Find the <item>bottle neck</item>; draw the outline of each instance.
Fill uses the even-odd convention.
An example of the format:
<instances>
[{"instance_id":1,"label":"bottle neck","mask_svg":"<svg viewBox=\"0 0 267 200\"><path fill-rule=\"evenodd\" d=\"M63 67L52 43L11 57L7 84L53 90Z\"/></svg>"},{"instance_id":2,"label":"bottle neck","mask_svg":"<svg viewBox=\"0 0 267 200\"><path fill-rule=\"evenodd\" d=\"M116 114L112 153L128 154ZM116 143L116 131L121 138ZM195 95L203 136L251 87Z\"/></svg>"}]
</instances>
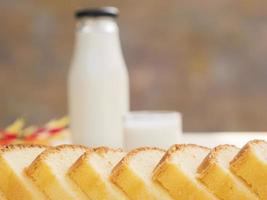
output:
<instances>
[{"instance_id":1,"label":"bottle neck","mask_svg":"<svg viewBox=\"0 0 267 200\"><path fill-rule=\"evenodd\" d=\"M107 33L111 33L118 32L118 27L115 19L111 17L86 17L78 20L77 24L77 28L76 30L77 32L90 33L94 32Z\"/></svg>"},{"instance_id":2,"label":"bottle neck","mask_svg":"<svg viewBox=\"0 0 267 200\"><path fill-rule=\"evenodd\" d=\"M103 54L113 52L121 53L121 49L119 37L119 32L117 24L115 19L111 17L85 17L87 18L80 19L77 24L76 33L76 50L79 51L86 51L91 53L92 54L93 52L97 53L101 53Z\"/></svg>"}]
</instances>

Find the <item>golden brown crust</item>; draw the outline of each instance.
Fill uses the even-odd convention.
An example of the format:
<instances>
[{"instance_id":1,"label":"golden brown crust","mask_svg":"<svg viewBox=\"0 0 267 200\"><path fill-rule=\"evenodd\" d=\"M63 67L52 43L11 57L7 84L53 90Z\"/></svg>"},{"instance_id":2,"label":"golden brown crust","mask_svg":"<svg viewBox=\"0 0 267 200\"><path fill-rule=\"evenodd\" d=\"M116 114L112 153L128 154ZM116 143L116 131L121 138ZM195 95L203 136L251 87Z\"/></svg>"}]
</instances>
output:
<instances>
[{"instance_id":1,"label":"golden brown crust","mask_svg":"<svg viewBox=\"0 0 267 200\"><path fill-rule=\"evenodd\" d=\"M165 150L155 147L141 147L137 148L132 150L133 151L128 152L128 153L114 168L115 171L116 169L116 167L120 165L128 165L129 162L131 158L135 156L137 154L144 151L148 151L155 150L163 152L167 152Z\"/></svg>"},{"instance_id":2,"label":"golden brown crust","mask_svg":"<svg viewBox=\"0 0 267 200\"><path fill-rule=\"evenodd\" d=\"M88 148L85 153L82 154L77 160L70 168L68 171L68 175L69 174L76 170L76 168L77 170L79 166L82 165L83 162L88 159L88 155L94 152L96 150L94 149Z\"/></svg>"},{"instance_id":3,"label":"golden brown crust","mask_svg":"<svg viewBox=\"0 0 267 200\"><path fill-rule=\"evenodd\" d=\"M124 167L128 165L131 158L135 156L137 154L144 151L160 151L164 153L166 152L165 150L155 147L142 147L134 149L132 151L128 152L126 156L124 156L122 160L114 167L111 173L112 175L111 179L116 179L114 178L120 175L122 170L124 170Z\"/></svg>"},{"instance_id":4,"label":"golden brown crust","mask_svg":"<svg viewBox=\"0 0 267 200\"><path fill-rule=\"evenodd\" d=\"M29 169L33 169L38 168L40 162L41 162L47 158L47 156L49 156L51 154L57 153L61 151L62 150L69 149L73 149L73 150L78 148L86 150L90 149L86 147L81 145L77 145L63 144L65 145L61 145L53 147L49 147L40 154L37 156L28 169L30 172L31 170Z\"/></svg>"},{"instance_id":5,"label":"golden brown crust","mask_svg":"<svg viewBox=\"0 0 267 200\"><path fill-rule=\"evenodd\" d=\"M99 147L92 149L87 149L85 153L80 156L79 158L73 165L69 171L70 172L74 170L86 160L88 160L91 154L96 153L100 155L107 154L105 153L111 152L115 152L113 153L119 152L123 152L123 150L119 148L118 149L108 148L110 147L101 146L103 147Z\"/></svg>"},{"instance_id":6,"label":"golden brown crust","mask_svg":"<svg viewBox=\"0 0 267 200\"><path fill-rule=\"evenodd\" d=\"M122 152L124 151L120 148L115 149L104 146L102 146L100 147L94 148L94 151L97 153L103 154L109 152Z\"/></svg>"},{"instance_id":7,"label":"golden brown crust","mask_svg":"<svg viewBox=\"0 0 267 200\"><path fill-rule=\"evenodd\" d=\"M123 152L123 150L119 148L118 149L108 148L110 147L101 146L103 147L99 147L92 149L87 149L85 153L80 156L77 161L73 164L69 170L69 173L71 173L71 172L76 170L85 160L88 160L91 154L96 153L101 155L105 154L109 152L115 152L113 153L119 152Z\"/></svg>"},{"instance_id":8,"label":"golden brown crust","mask_svg":"<svg viewBox=\"0 0 267 200\"><path fill-rule=\"evenodd\" d=\"M219 145L212 149L209 154L208 154L200 165L197 170L197 173L202 174L202 175L206 173L215 163L217 163L218 154L222 151L230 147L231 148L237 148L237 147L233 145L226 144L224 145Z\"/></svg>"},{"instance_id":9,"label":"golden brown crust","mask_svg":"<svg viewBox=\"0 0 267 200\"><path fill-rule=\"evenodd\" d=\"M267 142L263 140L252 140L248 142L239 152L230 163L230 165L235 165L233 164L239 160L243 159L244 156L250 151L251 151L252 146L255 145L260 144L264 143L262 144L267 144Z\"/></svg>"},{"instance_id":10,"label":"golden brown crust","mask_svg":"<svg viewBox=\"0 0 267 200\"><path fill-rule=\"evenodd\" d=\"M58 152L67 148L68 149L75 149L79 148L87 150L90 149L86 147L81 145L76 145L64 144L66 145L61 145L53 147L49 147L36 157L35 159L28 168L25 169L25 171L28 175L32 177L31 174L34 171L40 166L42 161L46 159L50 154L53 154Z\"/></svg>"},{"instance_id":11,"label":"golden brown crust","mask_svg":"<svg viewBox=\"0 0 267 200\"><path fill-rule=\"evenodd\" d=\"M28 148L49 148L49 146L37 144L9 144L11 145L6 145L0 148L0 154L7 152L9 152L14 150L18 150Z\"/></svg>"},{"instance_id":12,"label":"golden brown crust","mask_svg":"<svg viewBox=\"0 0 267 200\"><path fill-rule=\"evenodd\" d=\"M186 148L190 147L195 148L195 147L203 149L210 150L209 148L202 146L194 144L176 144L172 146L171 146L167 151L158 164L155 168L153 172L155 174L157 170L157 174L158 173L161 171L162 167L163 166L165 162L169 162L169 161L174 153L178 151L182 151Z\"/></svg>"}]
</instances>

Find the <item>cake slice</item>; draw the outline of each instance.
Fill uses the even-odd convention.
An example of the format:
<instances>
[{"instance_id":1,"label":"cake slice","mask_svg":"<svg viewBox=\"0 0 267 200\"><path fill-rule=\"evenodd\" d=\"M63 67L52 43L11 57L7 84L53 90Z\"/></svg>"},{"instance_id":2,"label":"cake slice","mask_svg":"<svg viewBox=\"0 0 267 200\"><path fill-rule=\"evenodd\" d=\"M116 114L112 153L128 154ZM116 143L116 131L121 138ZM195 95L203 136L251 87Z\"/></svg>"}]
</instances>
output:
<instances>
[{"instance_id":1,"label":"cake slice","mask_svg":"<svg viewBox=\"0 0 267 200\"><path fill-rule=\"evenodd\" d=\"M168 200L172 199L164 188L163 188L157 183L152 181L152 174L153 170L162 157L166 151L156 148L148 147L144 147L142 148L138 148L128 153L118 164L112 171L111 178L112 182L122 189L127 195L130 199L135 200Z\"/></svg>"},{"instance_id":2,"label":"cake slice","mask_svg":"<svg viewBox=\"0 0 267 200\"><path fill-rule=\"evenodd\" d=\"M72 180L85 192L90 199L97 200L123 200L128 199L126 195L116 186L109 179L111 171L116 164L126 155L121 149L112 149L105 147L100 147L93 150L89 150L81 156L77 162L73 165L69 171L69 175Z\"/></svg>"},{"instance_id":3,"label":"cake slice","mask_svg":"<svg viewBox=\"0 0 267 200\"><path fill-rule=\"evenodd\" d=\"M6 200L6 198L2 192L0 188L0 200ZM2 149L4 147L0 145L0 149Z\"/></svg>"},{"instance_id":4,"label":"cake slice","mask_svg":"<svg viewBox=\"0 0 267 200\"><path fill-rule=\"evenodd\" d=\"M224 200L259 200L258 196L253 192L245 182L238 177L231 173L229 164L232 159L236 156L240 149L234 146L230 145L220 145L211 150L209 154L204 160L198 169L199 176L198 177L199 179L207 188L221 199Z\"/></svg>"},{"instance_id":5,"label":"cake slice","mask_svg":"<svg viewBox=\"0 0 267 200\"><path fill-rule=\"evenodd\" d=\"M233 172L247 182L258 195L259 195L260 199L267 199L267 142L266 142L262 140L254 140L247 143L235 157L231 163L230 162L231 169Z\"/></svg>"},{"instance_id":6,"label":"cake slice","mask_svg":"<svg viewBox=\"0 0 267 200\"><path fill-rule=\"evenodd\" d=\"M46 199L44 195L35 187L31 181L26 175L24 171L38 155L46 149L46 147L39 145L18 144L16 145L10 145L6 146L0 150L0 190L3 195L3 199L18 200L41 200Z\"/></svg>"},{"instance_id":7,"label":"cake slice","mask_svg":"<svg viewBox=\"0 0 267 200\"><path fill-rule=\"evenodd\" d=\"M190 199L199 200L213 200L217 199L216 196L211 193L196 179L197 169L200 164L210 151L208 148L191 144L178 144L172 146L166 153L154 171L153 179L159 183L165 188L167 189L174 199L179 200L186 200Z\"/></svg>"},{"instance_id":8,"label":"cake slice","mask_svg":"<svg viewBox=\"0 0 267 200\"><path fill-rule=\"evenodd\" d=\"M0 192L0 200L8 200L4 197L3 193Z\"/></svg>"},{"instance_id":9,"label":"cake slice","mask_svg":"<svg viewBox=\"0 0 267 200\"><path fill-rule=\"evenodd\" d=\"M26 170L26 173L45 195L51 200L57 200L61 199L68 200L83 200L88 199L84 193L78 188L76 184L71 181L67 175L69 169L75 162L87 149L86 147L75 145L59 145L61 146L53 147L49 148L40 154Z\"/></svg>"}]
</instances>

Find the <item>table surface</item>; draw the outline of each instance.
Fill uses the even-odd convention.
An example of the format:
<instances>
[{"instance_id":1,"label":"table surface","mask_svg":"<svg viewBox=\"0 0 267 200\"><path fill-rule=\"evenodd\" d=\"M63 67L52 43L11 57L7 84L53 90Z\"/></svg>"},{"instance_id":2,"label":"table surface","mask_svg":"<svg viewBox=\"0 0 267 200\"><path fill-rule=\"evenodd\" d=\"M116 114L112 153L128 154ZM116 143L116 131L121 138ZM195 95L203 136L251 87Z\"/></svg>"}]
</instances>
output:
<instances>
[{"instance_id":1,"label":"table surface","mask_svg":"<svg viewBox=\"0 0 267 200\"><path fill-rule=\"evenodd\" d=\"M181 135L179 143L191 143L205 146L209 147L213 147L222 144L232 144L241 147L251 140L258 139L266 140L267 142L267 132L209 132L211 133L203 132L198 132L200 133L192 132L188 132Z\"/></svg>"}]
</instances>

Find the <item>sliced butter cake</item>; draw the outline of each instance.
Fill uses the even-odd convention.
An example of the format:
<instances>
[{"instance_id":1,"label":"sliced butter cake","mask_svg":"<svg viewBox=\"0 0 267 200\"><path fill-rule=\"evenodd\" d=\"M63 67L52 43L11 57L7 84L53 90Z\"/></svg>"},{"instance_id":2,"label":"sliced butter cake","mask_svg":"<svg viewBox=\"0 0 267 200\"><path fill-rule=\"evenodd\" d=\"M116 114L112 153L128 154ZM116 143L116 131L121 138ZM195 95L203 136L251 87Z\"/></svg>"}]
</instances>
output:
<instances>
[{"instance_id":1,"label":"sliced butter cake","mask_svg":"<svg viewBox=\"0 0 267 200\"><path fill-rule=\"evenodd\" d=\"M205 159L200 166L198 170L199 176L199 180L205 185L206 185L209 190L215 194L221 199L226 200L259 200L258 196L254 193L244 181L232 173L229 166L231 160L236 156L240 149L234 146L230 145L220 145L211 150L209 154Z\"/></svg>"},{"instance_id":2,"label":"sliced butter cake","mask_svg":"<svg viewBox=\"0 0 267 200\"><path fill-rule=\"evenodd\" d=\"M196 145L187 144L179 144L171 147L166 153L154 171L154 180L158 182L167 189L174 199L179 200L186 200L190 199L201 200L214 200L218 198L208 191L204 185L198 181L196 177L197 173L197 169L200 164L210 151L208 148Z\"/></svg>"},{"instance_id":3,"label":"sliced butter cake","mask_svg":"<svg viewBox=\"0 0 267 200\"><path fill-rule=\"evenodd\" d=\"M144 147L133 150L127 154L113 170L111 176L111 180L127 194L130 199L135 200L168 200L173 199L169 196L168 192L157 183L152 180L152 174L153 170L162 157L166 151L156 148Z\"/></svg>"},{"instance_id":4,"label":"sliced butter cake","mask_svg":"<svg viewBox=\"0 0 267 200\"><path fill-rule=\"evenodd\" d=\"M40 154L26 170L26 173L39 188L42 192L48 196L50 200L58 200L62 199L67 200L84 200L88 199L87 197L75 183L68 178L67 173L69 169L76 161L87 149L86 147L75 145L61 145L56 147L50 147Z\"/></svg>"},{"instance_id":5,"label":"sliced butter cake","mask_svg":"<svg viewBox=\"0 0 267 200\"><path fill-rule=\"evenodd\" d=\"M261 199L267 199L267 144L265 141L261 140L254 140L247 143L230 163L231 169L234 173L240 177L251 186L254 191L258 194Z\"/></svg>"},{"instance_id":6,"label":"sliced butter cake","mask_svg":"<svg viewBox=\"0 0 267 200\"><path fill-rule=\"evenodd\" d=\"M69 175L74 182L87 194L90 199L99 200L116 200L120 199L121 200L128 199L124 192L122 191L110 181L109 176L110 178L111 171L116 164L126 155L121 149L112 149L105 147L100 147L93 150L89 150L81 156L77 162L73 165L69 171Z\"/></svg>"},{"instance_id":7,"label":"sliced butter cake","mask_svg":"<svg viewBox=\"0 0 267 200\"><path fill-rule=\"evenodd\" d=\"M25 168L28 167L37 156L47 148L40 145L16 144L18 145L9 145L1 149L0 150L0 189L6 199L15 200L39 200L46 199L45 197L25 174Z\"/></svg>"}]
</instances>

